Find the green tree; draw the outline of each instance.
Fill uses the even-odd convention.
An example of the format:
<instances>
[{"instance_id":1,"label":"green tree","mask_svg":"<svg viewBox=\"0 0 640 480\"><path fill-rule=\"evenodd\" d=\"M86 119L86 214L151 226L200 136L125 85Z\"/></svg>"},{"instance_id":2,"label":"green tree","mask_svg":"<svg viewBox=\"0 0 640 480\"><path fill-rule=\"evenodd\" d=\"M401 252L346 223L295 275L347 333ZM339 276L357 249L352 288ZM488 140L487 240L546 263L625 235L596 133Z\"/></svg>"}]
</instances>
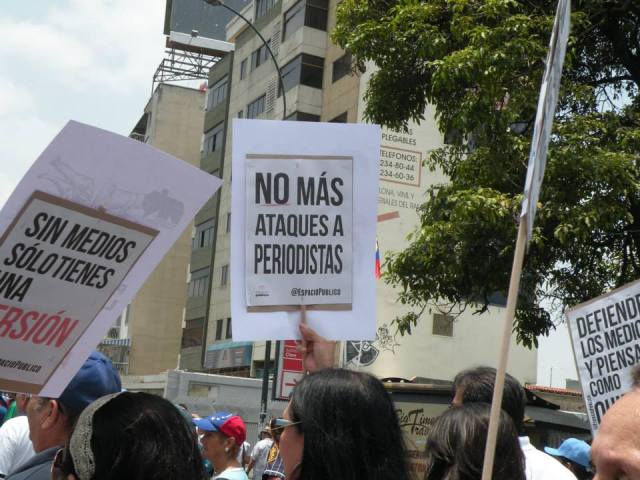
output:
<instances>
[{"instance_id":1,"label":"green tree","mask_svg":"<svg viewBox=\"0 0 640 480\"><path fill-rule=\"evenodd\" d=\"M408 120L420 121L428 103L435 105L439 127L448 143L428 157L428 167L442 169L451 182L431 188L420 211L421 225L410 237L407 249L386 258L386 281L400 287L400 302L413 306L414 312L396 320L401 333L409 332L429 302L470 305L482 312L495 292L506 292L512 259L537 101L557 1L553 0L341 0L334 40L352 52L360 68L369 60L378 65L365 94L367 119L399 130L406 129ZM572 27L544 181L540 197L533 239L526 257L514 327L519 341L527 346L537 345L536 337L553 327L549 303L542 301L546 297L562 307L573 305L640 277L640 177L638 166L640 147L640 3L635 0L573 0Z\"/></svg>"}]
</instances>

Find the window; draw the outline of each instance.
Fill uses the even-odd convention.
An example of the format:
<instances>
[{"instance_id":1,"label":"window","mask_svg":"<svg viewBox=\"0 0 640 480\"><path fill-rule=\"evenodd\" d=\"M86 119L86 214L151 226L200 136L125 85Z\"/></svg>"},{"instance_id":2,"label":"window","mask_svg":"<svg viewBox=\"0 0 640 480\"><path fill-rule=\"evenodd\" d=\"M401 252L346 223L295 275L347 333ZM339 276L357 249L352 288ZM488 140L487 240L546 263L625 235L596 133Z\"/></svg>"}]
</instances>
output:
<instances>
[{"instance_id":1,"label":"window","mask_svg":"<svg viewBox=\"0 0 640 480\"><path fill-rule=\"evenodd\" d=\"M265 111L265 104L266 94L264 94L252 102L247 106L247 114L246 118L251 119L257 118L261 114Z\"/></svg>"},{"instance_id":2,"label":"window","mask_svg":"<svg viewBox=\"0 0 640 480\"><path fill-rule=\"evenodd\" d=\"M223 265L221 269L221 279L220 286L226 286L228 282L228 275L229 265L227 264L228 265Z\"/></svg>"},{"instance_id":3,"label":"window","mask_svg":"<svg viewBox=\"0 0 640 480\"><path fill-rule=\"evenodd\" d=\"M251 71L255 70L259 66L266 62L269 58L269 53L266 45L263 44L254 51L251 55ZM267 39L267 43L271 47L271 39Z\"/></svg>"},{"instance_id":4,"label":"window","mask_svg":"<svg viewBox=\"0 0 640 480\"><path fill-rule=\"evenodd\" d=\"M343 112L343 113L330 120L329 123L347 123L347 112Z\"/></svg>"},{"instance_id":5,"label":"window","mask_svg":"<svg viewBox=\"0 0 640 480\"><path fill-rule=\"evenodd\" d=\"M275 0L255 0L255 11L256 9L255 20L261 17L264 15L274 6Z\"/></svg>"},{"instance_id":6,"label":"window","mask_svg":"<svg viewBox=\"0 0 640 480\"><path fill-rule=\"evenodd\" d=\"M240 110L237 114L237 118L244 118L244 110Z\"/></svg>"},{"instance_id":7,"label":"window","mask_svg":"<svg viewBox=\"0 0 640 480\"><path fill-rule=\"evenodd\" d=\"M210 246L213 242L214 236L215 219L211 219L196 226L196 231L192 242L192 246L193 250Z\"/></svg>"},{"instance_id":8,"label":"window","mask_svg":"<svg viewBox=\"0 0 640 480\"><path fill-rule=\"evenodd\" d=\"M224 127L224 122L221 122L212 128L204 134L203 148L203 152L205 155L216 151L221 148L222 144L223 135Z\"/></svg>"},{"instance_id":9,"label":"window","mask_svg":"<svg viewBox=\"0 0 640 480\"><path fill-rule=\"evenodd\" d=\"M282 75L285 92L298 85L304 85L315 88L322 88L322 78L324 59L316 56L305 54L300 54L288 63L282 69ZM279 90L279 95L282 93Z\"/></svg>"},{"instance_id":10,"label":"window","mask_svg":"<svg viewBox=\"0 0 640 480\"><path fill-rule=\"evenodd\" d=\"M295 121L307 121L316 122L320 121L320 116L304 112L296 111L286 117L286 120Z\"/></svg>"},{"instance_id":11,"label":"window","mask_svg":"<svg viewBox=\"0 0 640 480\"><path fill-rule=\"evenodd\" d=\"M185 325L183 329L182 336L181 348L186 348L198 346L202 345L202 340L204 329L204 318L196 318L198 319L186 320Z\"/></svg>"},{"instance_id":12,"label":"window","mask_svg":"<svg viewBox=\"0 0 640 480\"><path fill-rule=\"evenodd\" d=\"M332 77L332 83L347 75L351 73L352 56L350 52L347 52L339 58L333 62Z\"/></svg>"},{"instance_id":13,"label":"window","mask_svg":"<svg viewBox=\"0 0 640 480\"><path fill-rule=\"evenodd\" d=\"M228 318L227 321L227 325L225 338L227 339L231 339L232 337L232 323L231 318Z\"/></svg>"},{"instance_id":14,"label":"window","mask_svg":"<svg viewBox=\"0 0 640 480\"><path fill-rule=\"evenodd\" d=\"M216 322L216 329L215 340L221 340L222 338L222 334L224 319L218 319Z\"/></svg>"},{"instance_id":15,"label":"window","mask_svg":"<svg viewBox=\"0 0 640 480\"><path fill-rule=\"evenodd\" d=\"M305 26L321 30L325 32L327 28L328 8L328 0L300 0L287 11L284 16L284 22L283 41L288 38L301 27Z\"/></svg>"},{"instance_id":16,"label":"window","mask_svg":"<svg viewBox=\"0 0 640 480\"><path fill-rule=\"evenodd\" d=\"M226 233L230 233L231 227L231 212L228 212L226 218Z\"/></svg>"},{"instance_id":17,"label":"window","mask_svg":"<svg viewBox=\"0 0 640 480\"><path fill-rule=\"evenodd\" d=\"M243 59L240 65L240 80L242 80L246 77L247 69L247 63L248 59L246 58L244 59Z\"/></svg>"},{"instance_id":18,"label":"window","mask_svg":"<svg viewBox=\"0 0 640 480\"><path fill-rule=\"evenodd\" d=\"M191 273L191 277L190 281L188 285L188 291L187 293L189 298L200 297L205 296L207 293L209 278L209 268L205 268L203 269L197 270Z\"/></svg>"},{"instance_id":19,"label":"window","mask_svg":"<svg viewBox=\"0 0 640 480\"><path fill-rule=\"evenodd\" d=\"M290 37L290 36L304 25L305 0L301 0L294 4L291 8L285 12L284 17L284 22L283 41Z\"/></svg>"},{"instance_id":20,"label":"window","mask_svg":"<svg viewBox=\"0 0 640 480\"><path fill-rule=\"evenodd\" d=\"M433 314L433 327L432 334L435 335L453 337L453 317L449 315L441 314Z\"/></svg>"},{"instance_id":21,"label":"window","mask_svg":"<svg viewBox=\"0 0 640 480\"><path fill-rule=\"evenodd\" d=\"M228 78L226 75L221 79L219 80L209 88L208 93L208 97L207 110L211 110L224 101L227 95Z\"/></svg>"}]
</instances>

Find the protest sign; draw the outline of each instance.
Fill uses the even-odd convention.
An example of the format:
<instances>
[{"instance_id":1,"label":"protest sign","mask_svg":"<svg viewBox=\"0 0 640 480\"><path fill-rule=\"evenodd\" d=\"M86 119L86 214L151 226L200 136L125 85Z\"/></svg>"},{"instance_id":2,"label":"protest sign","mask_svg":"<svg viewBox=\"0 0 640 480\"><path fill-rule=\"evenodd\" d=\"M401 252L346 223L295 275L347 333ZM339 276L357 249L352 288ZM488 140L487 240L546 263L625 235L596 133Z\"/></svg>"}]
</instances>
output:
<instances>
[{"instance_id":1,"label":"protest sign","mask_svg":"<svg viewBox=\"0 0 640 480\"><path fill-rule=\"evenodd\" d=\"M235 119L233 125L232 166L233 170L231 230L231 306L234 322L233 341L282 340L299 338L300 305L308 305L307 322L323 336L334 339L372 339L375 335L375 283L374 262L380 135L380 128L372 125L250 120Z\"/></svg>"},{"instance_id":2,"label":"protest sign","mask_svg":"<svg viewBox=\"0 0 640 480\"><path fill-rule=\"evenodd\" d=\"M305 305L324 304L341 304L351 307L352 280L352 157L266 156L248 155L246 161L246 278L246 301L248 306L299 305L302 300Z\"/></svg>"},{"instance_id":3,"label":"protest sign","mask_svg":"<svg viewBox=\"0 0 640 480\"><path fill-rule=\"evenodd\" d=\"M277 379L275 395L275 399L282 400L289 400L291 394L298 381L301 380L305 373L303 365L303 361L302 354L298 351L294 340L287 340L281 343L281 351L278 357Z\"/></svg>"},{"instance_id":4,"label":"protest sign","mask_svg":"<svg viewBox=\"0 0 640 480\"><path fill-rule=\"evenodd\" d=\"M140 142L71 121L40 156L17 187L0 213L0 386L0 390L18 391L52 397L58 396L173 243L189 224L197 210L213 195L220 184L220 180Z\"/></svg>"},{"instance_id":5,"label":"protest sign","mask_svg":"<svg viewBox=\"0 0 640 480\"><path fill-rule=\"evenodd\" d=\"M592 430L596 432L604 414L618 398L631 389L631 369L640 359L640 281L636 281L597 298L567 310L565 314L572 342L575 359L587 412Z\"/></svg>"}]
</instances>

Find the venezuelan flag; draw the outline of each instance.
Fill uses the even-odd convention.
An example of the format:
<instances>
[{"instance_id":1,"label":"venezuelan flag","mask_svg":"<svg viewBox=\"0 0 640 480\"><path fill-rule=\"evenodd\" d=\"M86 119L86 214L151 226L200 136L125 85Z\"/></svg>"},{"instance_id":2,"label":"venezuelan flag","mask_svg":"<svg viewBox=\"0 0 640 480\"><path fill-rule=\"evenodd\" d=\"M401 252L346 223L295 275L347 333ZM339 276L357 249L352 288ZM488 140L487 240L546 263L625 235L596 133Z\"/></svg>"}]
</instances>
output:
<instances>
[{"instance_id":1,"label":"venezuelan flag","mask_svg":"<svg viewBox=\"0 0 640 480\"><path fill-rule=\"evenodd\" d=\"M375 275L376 279L380 279L381 277L381 269L380 254L378 241L376 238L375 264Z\"/></svg>"}]
</instances>

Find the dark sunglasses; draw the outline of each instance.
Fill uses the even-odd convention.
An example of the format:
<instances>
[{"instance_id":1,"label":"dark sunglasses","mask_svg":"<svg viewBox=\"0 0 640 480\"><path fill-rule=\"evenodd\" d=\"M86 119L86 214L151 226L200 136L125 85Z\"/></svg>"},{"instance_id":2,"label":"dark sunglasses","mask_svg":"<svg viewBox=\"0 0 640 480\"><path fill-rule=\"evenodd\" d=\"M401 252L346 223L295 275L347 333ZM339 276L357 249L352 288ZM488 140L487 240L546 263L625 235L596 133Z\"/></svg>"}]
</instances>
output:
<instances>
[{"instance_id":1,"label":"dark sunglasses","mask_svg":"<svg viewBox=\"0 0 640 480\"><path fill-rule=\"evenodd\" d=\"M273 421L274 427L270 430L281 430L287 427L303 423L300 421L294 422L287 420L283 418L278 418Z\"/></svg>"}]
</instances>

